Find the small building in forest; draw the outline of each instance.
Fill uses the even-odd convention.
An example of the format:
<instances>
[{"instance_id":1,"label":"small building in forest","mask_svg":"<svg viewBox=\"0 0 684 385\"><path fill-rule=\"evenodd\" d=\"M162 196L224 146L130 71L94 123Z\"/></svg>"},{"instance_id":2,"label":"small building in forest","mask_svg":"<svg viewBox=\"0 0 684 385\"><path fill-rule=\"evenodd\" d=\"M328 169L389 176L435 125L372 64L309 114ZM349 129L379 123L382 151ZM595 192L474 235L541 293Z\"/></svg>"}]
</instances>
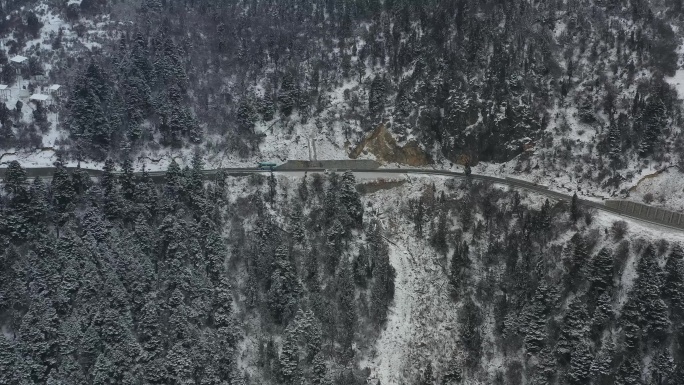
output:
<instances>
[{"instance_id":1,"label":"small building in forest","mask_svg":"<svg viewBox=\"0 0 684 385\"><path fill-rule=\"evenodd\" d=\"M11 96L11 90L8 85L0 84L0 99L7 101Z\"/></svg>"},{"instance_id":2,"label":"small building in forest","mask_svg":"<svg viewBox=\"0 0 684 385\"><path fill-rule=\"evenodd\" d=\"M41 103L44 105L49 105L50 101L50 97L48 95L42 94L34 94L30 96L29 101L38 104L36 103Z\"/></svg>"},{"instance_id":3,"label":"small building in forest","mask_svg":"<svg viewBox=\"0 0 684 385\"><path fill-rule=\"evenodd\" d=\"M61 87L61 85L57 84L53 84L48 87L48 92L52 95L61 96L62 92Z\"/></svg>"}]
</instances>

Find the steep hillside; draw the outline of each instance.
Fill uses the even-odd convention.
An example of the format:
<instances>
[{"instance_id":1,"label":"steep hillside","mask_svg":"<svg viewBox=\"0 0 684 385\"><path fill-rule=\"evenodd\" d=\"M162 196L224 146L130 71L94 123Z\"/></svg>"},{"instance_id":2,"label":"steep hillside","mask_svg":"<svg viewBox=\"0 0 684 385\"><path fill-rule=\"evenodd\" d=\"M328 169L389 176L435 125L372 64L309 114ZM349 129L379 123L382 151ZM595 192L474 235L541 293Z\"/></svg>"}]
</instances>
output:
<instances>
[{"instance_id":1,"label":"steep hillside","mask_svg":"<svg viewBox=\"0 0 684 385\"><path fill-rule=\"evenodd\" d=\"M488 172L502 167L508 173L523 173L561 185L603 190L607 194L617 194L635 184L640 176L680 162L681 103L676 92L682 36L680 0L591 1L587 0L537 1L404 0L382 1L189 1L169 0L68 2L24 0L7 2L2 11L12 17L2 28L9 56L19 53L31 60L19 84L8 75L4 81L18 89L42 84L27 77L44 72L51 81L65 84L64 96L48 113L16 114L14 93L2 120L1 147L24 158L26 163L50 163L55 159L34 154L36 148L51 147L66 153L65 159L102 162L106 157L142 156L141 160L166 167L171 157L190 158L187 147L202 146L211 165L249 163L256 159L318 158L375 157L391 163L405 160L376 151L352 152L383 126L399 146L410 145L417 157L441 164L480 164ZM32 37L47 43L36 46Z\"/></svg>"},{"instance_id":2,"label":"steep hillside","mask_svg":"<svg viewBox=\"0 0 684 385\"><path fill-rule=\"evenodd\" d=\"M679 384L684 380L680 317L684 311L684 237L595 214L572 205L554 204L489 185L438 178L413 178L363 196L356 192L357 179L351 173L294 177L228 177L202 184L199 156L185 173L173 162L163 183L156 185L146 176L134 177L127 161L119 178L111 174L115 166L109 161L102 179L96 182L58 167L49 186L39 180L28 182L19 164L11 163L0 202L0 271L0 383L90 384L94 383L209 384L448 384Z\"/></svg>"}]
</instances>

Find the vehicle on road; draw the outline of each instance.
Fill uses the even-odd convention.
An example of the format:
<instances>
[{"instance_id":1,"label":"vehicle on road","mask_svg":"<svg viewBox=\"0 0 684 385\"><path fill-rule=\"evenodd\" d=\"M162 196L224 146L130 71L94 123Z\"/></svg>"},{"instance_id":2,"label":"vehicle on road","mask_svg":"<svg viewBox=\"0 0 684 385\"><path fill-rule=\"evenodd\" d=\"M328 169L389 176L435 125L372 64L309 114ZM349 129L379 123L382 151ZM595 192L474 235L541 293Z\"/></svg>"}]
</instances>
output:
<instances>
[{"instance_id":1,"label":"vehicle on road","mask_svg":"<svg viewBox=\"0 0 684 385\"><path fill-rule=\"evenodd\" d=\"M258 169L263 170L268 170L273 171L277 165L276 163L268 162L259 162L258 165Z\"/></svg>"}]
</instances>

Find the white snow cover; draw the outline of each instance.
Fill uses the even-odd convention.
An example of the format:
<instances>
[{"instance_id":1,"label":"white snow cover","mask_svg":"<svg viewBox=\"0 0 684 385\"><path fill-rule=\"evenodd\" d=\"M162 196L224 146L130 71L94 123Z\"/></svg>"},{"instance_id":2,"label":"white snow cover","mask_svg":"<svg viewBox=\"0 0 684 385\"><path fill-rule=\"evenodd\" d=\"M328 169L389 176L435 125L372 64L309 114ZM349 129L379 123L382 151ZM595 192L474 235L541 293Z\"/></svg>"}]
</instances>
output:
<instances>
[{"instance_id":1,"label":"white snow cover","mask_svg":"<svg viewBox=\"0 0 684 385\"><path fill-rule=\"evenodd\" d=\"M388 236L391 264L396 270L394 304L391 308L387 324L376 343L373 353L361 362L361 367L370 367L372 376L384 384L402 383L408 374L424 367L427 362L432 362L435 368L444 368L449 360L459 356L454 329L457 325L460 306L448 296L447 262L430 247L427 240L417 238L413 226L399 211L407 199L418 197L425 187L434 182L438 193L445 188L444 183L448 177L410 177L403 186L379 192L363 197L369 207L368 212L377 212ZM664 238L670 242L684 244L684 232L638 222L634 222L610 213L596 212L592 224L588 230L598 229L602 235L605 229L609 229L615 221L624 220L628 222L628 239L642 238L651 242ZM490 352L483 355L482 364L491 375L507 360L496 348L492 335L493 319L491 313L485 317L483 351ZM621 289L616 303L623 304L635 278L637 262L633 252L623 272ZM544 200L540 195L523 193L523 203L536 207ZM607 236L599 241L593 252L605 246L615 248L611 237ZM567 238L560 241L568 241L571 234ZM473 271L480 270L475 265Z\"/></svg>"},{"instance_id":2,"label":"white snow cover","mask_svg":"<svg viewBox=\"0 0 684 385\"><path fill-rule=\"evenodd\" d=\"M32 94L29 99L35 101L46 101L49 97L48 95L40 94Z\"/></svg>"}]
</instances>

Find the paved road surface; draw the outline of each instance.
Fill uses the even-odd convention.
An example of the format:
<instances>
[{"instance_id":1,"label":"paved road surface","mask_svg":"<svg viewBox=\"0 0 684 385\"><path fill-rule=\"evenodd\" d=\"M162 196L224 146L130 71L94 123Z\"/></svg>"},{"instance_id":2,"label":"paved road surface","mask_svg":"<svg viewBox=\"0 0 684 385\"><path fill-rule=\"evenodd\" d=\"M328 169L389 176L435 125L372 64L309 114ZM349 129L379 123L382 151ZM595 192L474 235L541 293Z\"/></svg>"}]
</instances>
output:
<instances>
[{"instance_id":1,"label":"paved road surface","mask_svg":"<svg viewBox=\"0 0 684 385\"><path fill-rule=\"evenodd\" d=\"M501 178L483 175L470 174L469 179L483 181L501 185L506 185L514 188L528 190L548 197L552 199L570 202L572 196L550 190L546 187L529 182L508 178ZM362 179L375 179L399 175L433 175L465 179L465 174L461 172L408 168L402 169L351 170ZM581 205L628 218L633 220L679 231L684 231L684 229L679 228L625 214L615 209L608 207L602 203L583 199L578 199ZM207 179L212 179L219 175L219 171L223 171L228 175L240 175L256 173L266 173L270 171L253 168L226 168L203 171ZM51 179L54 168L27 168L27 173L30 178L39 177L46 179ZM323 169L310 168L308 169L281 171L276 170L277 173L294 176L301 176L307 173L320 173L326 171ZM160 181L164 180L165 171L153 171L149 173L153 180ZM102 170L95 170L83 169L94 177L102 175ZM0 178L3 178L5 169L0 168Z\"/></svg>"}]
</instances>

